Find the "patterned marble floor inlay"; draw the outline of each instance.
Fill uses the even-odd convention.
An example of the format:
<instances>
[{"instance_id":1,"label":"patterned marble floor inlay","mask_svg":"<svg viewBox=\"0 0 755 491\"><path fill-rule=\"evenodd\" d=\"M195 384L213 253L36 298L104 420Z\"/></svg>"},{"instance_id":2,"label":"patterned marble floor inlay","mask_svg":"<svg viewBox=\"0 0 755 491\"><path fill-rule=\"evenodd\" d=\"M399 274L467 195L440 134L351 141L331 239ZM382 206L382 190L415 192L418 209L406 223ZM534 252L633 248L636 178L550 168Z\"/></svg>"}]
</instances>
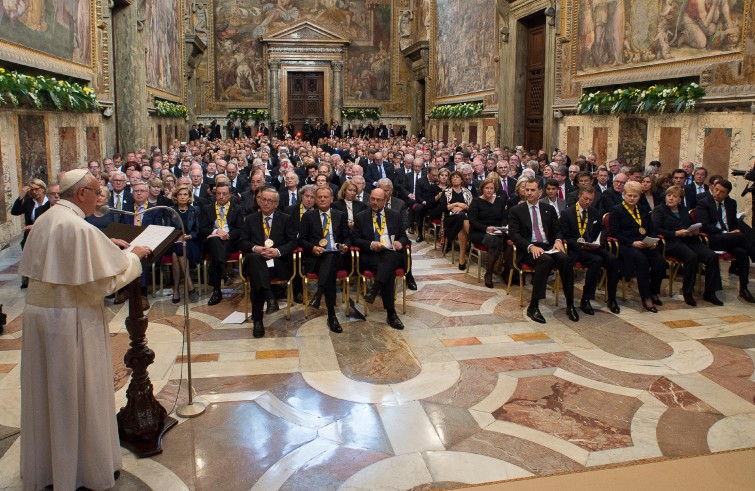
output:
<instances>
[{"instance_id":1,"label":"patterned marble floor inlay","mask_svg":"<svg viewBox=\"0 0 755 491\"><path fill-rule=\"evenodd\" d=\"M288 321L284 310L265 316L266 337L253 338L251 324L223 324L225 317L244 308L239 280L225 289L222 303L207 307L208 291L191 307L191 360L185 350L183 306L172 304L170 295L150 297L148 341L156 356L149 370L157 400L170 412L188 401L187 367L191 361L194 399L208 405L203 415L183 420L163 437L163 454L140 460L124 448L124 467L114 490L193 491L429 490L558 473L565 473L652 459L665 459L755 447L755 317L751 306L737 298L737 277L724 274L723 307L687 307L679 296L667 298L657 314L643 312L635 286L628 287L620 316L608 312L598 291L595 316L582 315L576 324L565 318L563 291L556 307L551 290L540 305L547 324L530 322L520 306L518 284L509 295L499 282L490 290L476 280L476 264L463 273L429 243L413 247L413 266L419 289L408 293L403 332L388 328L380 301L371 306L367 322L347 318L339 305L338 317L345 331L339 335L328 331L324 309L314 310L305 318L302 305L294 305ZM24 292L17 278L0 277L0 290L9 320L0 342L0 490L22 490L20 471L20 373ZM122 362L130 340L123 324L129 307L104 301L110 331L116 408L124 405L131 372ZM16 273L17 248L0 252L1 275Z\"/></svg>"}]
</instances>

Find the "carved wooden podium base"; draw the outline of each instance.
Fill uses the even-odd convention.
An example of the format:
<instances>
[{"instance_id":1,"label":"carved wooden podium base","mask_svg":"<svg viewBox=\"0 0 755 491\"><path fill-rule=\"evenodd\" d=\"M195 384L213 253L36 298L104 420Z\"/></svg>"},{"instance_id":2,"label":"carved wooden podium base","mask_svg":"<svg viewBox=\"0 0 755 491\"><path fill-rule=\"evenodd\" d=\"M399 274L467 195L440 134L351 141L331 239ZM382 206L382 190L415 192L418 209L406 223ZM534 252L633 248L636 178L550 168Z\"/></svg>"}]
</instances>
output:
<instances>
[{"instance_id":1,"label":"carved wooden podium base","mask_svg":"<svg viewBox=\"0 0 755 491\"><path fill-rule=\"evenodd\" d=\"M130 347L124 358L126 366L132 370L131 380L127 392L127 404L118 413L117 420L121 446L131 451L139 458L152 456L162 452L161 443L163 435L170 429L177 424L177 420L168 416L166 410L153 396L153 388L146 368L153 363L156 354L147 346L145 334L148 324L147 318L144 314L141 301L140 278L128 284L129 314L126 324L130 339Z\"/></svg>"}]
</instances>

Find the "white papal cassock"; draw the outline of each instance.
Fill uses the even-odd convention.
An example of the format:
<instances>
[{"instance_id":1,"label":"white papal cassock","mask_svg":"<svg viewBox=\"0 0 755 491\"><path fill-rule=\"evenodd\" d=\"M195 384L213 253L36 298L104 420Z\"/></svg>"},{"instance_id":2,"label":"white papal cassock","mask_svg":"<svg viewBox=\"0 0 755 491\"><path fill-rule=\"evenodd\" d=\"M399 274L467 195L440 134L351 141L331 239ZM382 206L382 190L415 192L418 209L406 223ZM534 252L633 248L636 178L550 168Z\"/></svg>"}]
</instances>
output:
<instances>
[{"instance_id":1,"label":"white papal cassock","mask_svg":"<svg viewBox=\"0 0 755 491\"><path fill-rule=\"evenodd\" d=\"M113 473L122 466L116 422L109 330L105 319L103 298L140 276L142 267L136 254L125 254L96 228L84 221L84 212L72 202L62 200L37 220L27 240L18 273L30 278L23 319L23 342L21 364L22 415L21 420L21 465L24 490L36 490L52 484L56 490L73 490L83 486L97 491L114 486Z\"/></svg>"}]
</instances>

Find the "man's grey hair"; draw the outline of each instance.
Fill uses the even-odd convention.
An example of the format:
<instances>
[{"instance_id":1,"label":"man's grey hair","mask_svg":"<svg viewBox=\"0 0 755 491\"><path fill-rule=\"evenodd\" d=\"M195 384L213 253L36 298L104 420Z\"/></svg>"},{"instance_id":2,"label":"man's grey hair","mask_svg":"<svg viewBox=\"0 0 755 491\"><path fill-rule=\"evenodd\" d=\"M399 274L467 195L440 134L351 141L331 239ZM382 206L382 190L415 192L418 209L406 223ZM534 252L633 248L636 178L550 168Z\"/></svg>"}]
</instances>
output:
<instances>
[{"instance_id":1,"label":"man's grey hair","mask_svg":"<svg viewBox=\"0 0 755 491\"><path fill-rule=\"evenodd\" d=\"M303 195L309 193L315 195L317 189L316 185L311 184L303 186L300 190L300 194Z\"/></svg>"},{"instance_id":2,"label":"man's grey hair","mask_svg":"<svg viewBox=\"0 0 755 491\"><path fill-rule=\"evenodd\" d=\"M377 181L377 187L385 187L392 190L393 189L393 185L392 181L388 178L381 178L381 179Z\"/></svg>"}]
</instances>

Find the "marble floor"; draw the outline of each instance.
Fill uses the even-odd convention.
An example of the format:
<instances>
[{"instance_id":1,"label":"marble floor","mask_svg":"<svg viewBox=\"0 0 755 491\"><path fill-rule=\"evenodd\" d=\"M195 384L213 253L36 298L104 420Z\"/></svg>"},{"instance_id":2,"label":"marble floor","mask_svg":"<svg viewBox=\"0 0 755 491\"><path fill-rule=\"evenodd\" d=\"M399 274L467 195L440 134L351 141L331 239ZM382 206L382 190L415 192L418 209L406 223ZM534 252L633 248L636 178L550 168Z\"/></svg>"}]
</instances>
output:
<instances>
[{"instance_id":1,"label":"marble floor","mask_svg":"<svg viewBox=\"0 0 755 491\"><path fill-rule=\"evenodd\" d=\"M658 315L641 312L638 298L630 285L619 316L606 311L600 291L596 314L572 323L565 317L563 295L555 308L552 295L540 305L548 324L529 322L519 304L518 285L508 294L501 282L492 290L477 282L476 265L463 273L428 242L414 246L414 273L420 289L408 292L404 332L388 328L378 299L365 321L351 321L339 312L343 334L328 332L323 309L306 316L298 304L287 322L284 309L266 318L267 337L253 339L250 324L223 324L224 318L243 307L240 283L236 282L219 305L208 308L206 295L191 307L193 385L197 400L208 404L204 415L183 420L163 438L163 454L140 460L124 449L124 468L115 490L426 490L575 471L609 465L699 455L755 446L755 308L736 298L736 277L725 275L724 308L701 302L697 309L686 306L680 296L666 297ZM9 319L0 346L0 489L20 489L19 454L21 316L25 300L15 270L19 255L15 246L0 253L0 300ZM186 359L182 350L182 308L165 296L150 300L148 340L157 357L148 370L158 398L169 412L187 402ZM110 319L117 409L124 405L129 373L122 360L129 342L124 323L128 308L106 301Z\"/></svg>"}]
</instances>

